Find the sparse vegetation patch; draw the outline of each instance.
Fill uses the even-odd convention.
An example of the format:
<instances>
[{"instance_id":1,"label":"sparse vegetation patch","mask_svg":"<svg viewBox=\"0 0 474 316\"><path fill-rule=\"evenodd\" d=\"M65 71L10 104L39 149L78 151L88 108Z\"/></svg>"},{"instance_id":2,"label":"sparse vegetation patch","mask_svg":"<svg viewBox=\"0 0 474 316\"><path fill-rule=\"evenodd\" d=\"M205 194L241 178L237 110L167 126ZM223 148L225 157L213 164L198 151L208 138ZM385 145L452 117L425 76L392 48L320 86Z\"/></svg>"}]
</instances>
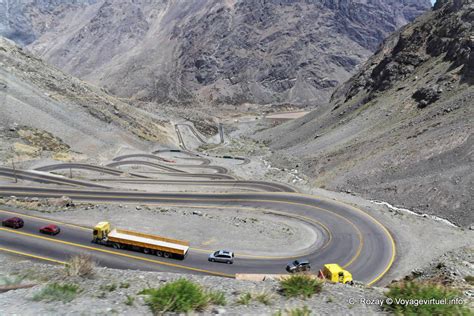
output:
<instances>
[{"instance_id":1,"label":"sparse vegetation patch","mask_svg":"<svg viewBox=\"0 0 474 316\"><path fill-rule=\"evenodd\" d=\"M323 284L319 279L316 279L309 275L301 274L296 274L286 278L282 279L280 282L281 291L285 296L290 297L298 297L309 298L318 293L322 290Z\"/></svg>"},{"instance_id":2,"label":"sparse vegetation patch","mask_svg":"<svg viewBox=\"0 0 474 316\"><path fill-rule=\"evenodd\" d=\"M146 302L149 306L151 310L155 315L167 312L181 312L202 311L210 305L226 305L224 294L220 292L213 292L207 291L197 284L186 279L179 279L175 281L170 282L159 288L155 289L146 289L139 293L140 294L147 295Z\"/></svg>"},{"instance_id":3,"label":"sparse vegetation patch","mask_svg":"<svg viewBox=\"0 0 474 316\"><path fill-rule=\"evenodd\" d=\"M389 291L385 294L390 300L390 304L384 303L384 309L398 315L472 315L471 311L459 300L463 295L456 290L448 288L438 284L414 282L403 282L391 285Z\"/></svg>"},{"instance_id":4,"label":"sparse vegetation patch","mask_svg":"<svg viewBox=\"0 0 474 316\"><path fill-rule=\"evenodd\" d=\"M115 291L117 289L117 285L113 283L112 284L102 285L100 287L101 290L111 292Z\"/></svg>"},{"instance_id":5,"label":"sparse vegetation patch","mask_svg":"<svg viewBox=\"0 0 474 316\"><path fill-rule=\"evenodd\" d=\"M287 309L285 311L281 311L281 310L274 314L274 316L310 316L312 313L310 309L306 306L305 306L301 308Z\"/></svg>"},{"instance_id":6,"label":"sparse vegetation patch","mask_svg":"<svg viewBox=\"0 0 474 316\"><path fill-rule=\"evenodd\" d=\"M18 285L22 283L22 281L27 277L25 276L14 276L12 277L6 276L0 278L0 286L7 286Z\"/></svg>"},{"instance_id":7,"label":"sparse vegetation patch","mask_svg":"<svg viewBox=\"0 0 474 316\"><path fill-rule=\"evenodd\" d=\"M252 294L248 292L241 295L236 302L236 304L241 305L249 305L252 300Z\"/></svg>"},{"instance_id":8,"label":"sparse vegetation patch","mask_svg":"<svg viewBox=\"0 0 474 316\"><path fill-rule=\"evenodd\" d=\"M61 301L64 303L70 302L75 299L80 292L81 291L78 285L72 284L63 284L53 283L49 284L40 291L33 296L33 301L46 301L50 302L55 301Z\"/></svg>"},{"instance_id":9,"label":"sparse vegetation patch","mask_svg":"<svg viewBox=\"0 0 474 316\"><path fill-rule=\"evenodd\" d=\"M124 301L125 305L129 306L133 306L134 304L135 298L133 296L127 295L126 298L125 303Z\"/></svg>"},{"instance_id":10,"label":"sparse vegetation patch","mask_svg":"<svg viewBox=\"0 0 474 316\"><path fill-rule=\"evenodd\" d=\"M238 305L248 305L253 301L255 301L268 306L272 304L273 294L269 292L265 291L263 291L259 293L253 293L247 292L243 294L237 299L235 303Z\"/></svg>"}]
</instances>

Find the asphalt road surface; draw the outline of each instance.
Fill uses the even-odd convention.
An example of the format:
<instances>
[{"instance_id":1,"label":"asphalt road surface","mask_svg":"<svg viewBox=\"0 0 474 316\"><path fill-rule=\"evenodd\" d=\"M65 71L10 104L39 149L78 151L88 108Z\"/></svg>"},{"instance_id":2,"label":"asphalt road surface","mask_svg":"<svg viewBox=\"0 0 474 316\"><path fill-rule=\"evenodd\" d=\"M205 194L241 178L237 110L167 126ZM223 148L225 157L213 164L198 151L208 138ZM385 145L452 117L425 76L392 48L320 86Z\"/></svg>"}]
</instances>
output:
<instances>
[{"instance_id":1,"label":"asphalt road surface","mask_svg":"<svg viewBox=\"0 0 474 316\"><path fill-rule=\"evenodd\" d=\"M183 149L165 149L156 151L152 154L134 154L117 157L106 167L72 163L67 163L41 167L41 172L0 168L0 176L35 182L41 182L42 186L17 183L0 185L0 196L51 198L67 196L76 201L100 203L164 205L173 206L225 209L250 208L275 212L304 221L318 231L318 241L303 253L297 253L298 258L309 259L315 271L327 263L337 263L350 271L355 279L372 285L381 279L391 267L396 257L396 246L391 234L380 222L357 208L335 201L298 193L290 186L271 182L248 180L238 180L227 174L228 170L223 167L210 165L210 160L186 149L178 127L174 126ZM151 271L168 271L184 273L203 273L231 277L238 273L284 273L286 264L297 257L280 256L279 249L274 249L274 255L264 256L237 253L233 265L207 262L208 252L195 247L191 239L191 251L184 260L168 259L126 250L119 250L91 243L93 228L77 226L72 223L57 223L63 229L58 236L46 236L39 233L39 227L54 221L24 214L16 210L0 210L0 219L10 217L18 213L25 221L25 227L18 230L0 227L0 250L58 263L65 263L73 254L90 253L100 265L122 269L135 269ZM97 183L100 180L112 186L114 182L152 184L248 188L251 192L221 193L144 192L120 190ZM80 169L111 175L116 177L81 181L46 173L51 170ZM202 164L176 164L174 160L160 157L160 153L180 153L186 155L187 161L198 161ZM160 170L142 171L130 174L115 168L123 165L140 165ZM221 158L241 160L243 164L250 162L247 158L223 156ZM204 173L190 173L183 169L199 169ZM173 180L158 178L164 175L179 179ZM158 162L143 161L136 158L153 159ZM228 240L228 249L232 249L232 240Z\"/></svg>"},{"instance_id":2,"label":"asphalt road surface","mask_svg":"<svg viewBox=\"0 0 474 316\"><path fill-rule=\"evenodd\" d=\"M84 189L72 189L13 186L0 186L0 195L5 196L14 195L18 197L56 197L67 196L76 201L146 204L184 206L203 206L211 208L228 207L248 207L268 209L288 213L319 227L323 233L324 242L304 256L311 261L314 268L327 263L338 263L352 272L355 279L371 284L377 281L388 271L395 257L395 243L387 229L380 223L365 213L353 207L333 201L329 201L312 196L294 193L239 193L225 194L153 193ZM2 229L2 247L12 247L16 250L34 254L38 253L62 261L67 254L78 252L100 252L101 256L107 255L111 258L100 262L112 268L123 268L123 252L90 244L90 232L68 227L58 236L38 241L38 237L34 237L39 226L37 222L34 226L29 226L23 230ZM148 270L159 269L153 265L161 265L165 267L181 268L185 272L199 272L230 276L236 273L283 273L286 264L291 258L280 258L264 257L260 258L240 256L236 254L236 264L230 265L207 262L207 253L193 250L183 262L171 259L153 258L153 262L140 262L140 265L146 265ZM141 261L148 256L131 252L126 252L130 261ZM67 244L55 242L56 246L52 247L52 239L67 242ZM114 257L121 257L115 265ZM278 257L278 249L275 249L275 257ZM57 247L65 249L58 252ZM233 242L229 241L230 248ZM77 248L76 252L70 249Z\"/></svg>"}]
</instances>

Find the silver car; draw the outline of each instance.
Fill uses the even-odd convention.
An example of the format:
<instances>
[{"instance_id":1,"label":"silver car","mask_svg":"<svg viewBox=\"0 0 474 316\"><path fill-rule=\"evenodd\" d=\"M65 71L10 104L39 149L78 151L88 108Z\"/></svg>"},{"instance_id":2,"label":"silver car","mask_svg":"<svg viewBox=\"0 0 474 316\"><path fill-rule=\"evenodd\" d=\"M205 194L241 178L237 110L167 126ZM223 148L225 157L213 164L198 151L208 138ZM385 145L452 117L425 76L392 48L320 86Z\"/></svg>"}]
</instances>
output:
<instances>
[{"instance_id":1,"label":"silver car","mask_svg":"<svg viewBox=\"0 0 474 316\"><path fill-rule=\"evenodd\" d=\"M230 264L232 264L234 260L234 253L230 251L224 250L219 250L215 252L210 254L208 258L208 261L215 262L220 262Z\"/></svg>"}]
</instances>

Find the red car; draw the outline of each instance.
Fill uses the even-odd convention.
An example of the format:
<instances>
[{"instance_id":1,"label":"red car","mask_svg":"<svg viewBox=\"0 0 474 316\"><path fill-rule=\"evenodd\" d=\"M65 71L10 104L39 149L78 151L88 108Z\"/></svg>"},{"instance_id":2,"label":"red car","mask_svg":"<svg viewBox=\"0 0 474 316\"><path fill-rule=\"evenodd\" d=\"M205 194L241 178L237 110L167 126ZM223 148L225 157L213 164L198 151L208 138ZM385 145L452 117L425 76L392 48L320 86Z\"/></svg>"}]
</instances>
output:
<instances>
[{"instance_id":1,"label":"red car","mask_svg":"<svg viewBox=\"0 0 474 316\"><path fill-rule=\"evenodd\" d=\"M60 233L60 229L57 225L49 224L51 225L44 226L40 228L39 232L43 234L54 235L56 235Z\"/></svg>"},{"instance_id":2,"label":"red car","mask_svg":"<svg viewBox=\"0 0 474 316\"><path fill-rule=\"evenodd\" d=\"M2 221L2 226L8 227L16 229L22 228L24 226L24 222L21 218L17 217L13 217Z\"/></svg>"}]
</instances>

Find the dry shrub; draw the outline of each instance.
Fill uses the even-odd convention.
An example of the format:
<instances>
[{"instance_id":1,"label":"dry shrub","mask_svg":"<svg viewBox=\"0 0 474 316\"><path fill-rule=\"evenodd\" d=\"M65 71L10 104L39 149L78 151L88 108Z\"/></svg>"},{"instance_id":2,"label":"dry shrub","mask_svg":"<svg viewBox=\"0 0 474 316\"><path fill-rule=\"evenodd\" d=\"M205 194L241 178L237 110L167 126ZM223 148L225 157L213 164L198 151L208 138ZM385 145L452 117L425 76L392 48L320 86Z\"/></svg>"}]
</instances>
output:
<instances>
[{"instance_id":1,"label":"dry shrub","mask_svg":"<svg viewBox=\"0 0 474 316\"><path fill-rule=\"evenodd\" d=\"M90 255L85 254L81 254L72 257L66 265L66 272L68 276L78 276L84 278L94 276L96 264Z\"/></svg>"}]
</instances>

